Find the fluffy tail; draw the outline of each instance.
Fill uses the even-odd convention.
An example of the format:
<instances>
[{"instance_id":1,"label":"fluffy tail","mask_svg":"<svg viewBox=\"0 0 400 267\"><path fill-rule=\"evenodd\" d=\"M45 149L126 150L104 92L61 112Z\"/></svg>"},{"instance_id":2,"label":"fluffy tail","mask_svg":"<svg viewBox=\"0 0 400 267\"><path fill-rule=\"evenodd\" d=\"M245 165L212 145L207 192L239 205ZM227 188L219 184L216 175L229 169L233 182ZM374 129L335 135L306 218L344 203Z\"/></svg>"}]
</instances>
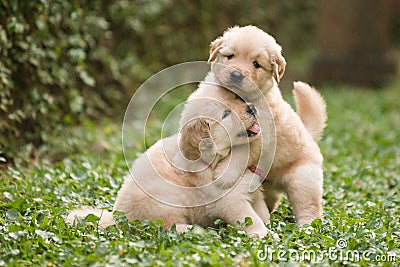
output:
<instances>
[{"instance_id":1,"label":"fluffy tail","mask_svg":"<svg viewBox=\"0 0 400 267\"><path fill-rule=\"evenodd\" d=\"M105 229L108 226L114 225L117 223L116 222L113 218L113 213L108 211L103 210L96 208L91 207L87 207L85 208L73 210L70 212L65 220L66 222L67 223L72 225L76 219L83 219L90 214L92 214L100 218L99 222L98 223L99 228Z\"/></svg>"},{"instance_id":2,"label":"fluffy tail","mask_svg":"<svg viewBox=\"0 0 400 267\"><path fill-rule=\"evenodd\" d=\"M316 142L321 138L324 129L326 125L327 116L326 111L326 106L325 102L323 98L318 91L307 84L302 82L294 82L294 87L293 92L297 110L297 113L301 119L307 130Z\"/></svg>"}]
</instances>

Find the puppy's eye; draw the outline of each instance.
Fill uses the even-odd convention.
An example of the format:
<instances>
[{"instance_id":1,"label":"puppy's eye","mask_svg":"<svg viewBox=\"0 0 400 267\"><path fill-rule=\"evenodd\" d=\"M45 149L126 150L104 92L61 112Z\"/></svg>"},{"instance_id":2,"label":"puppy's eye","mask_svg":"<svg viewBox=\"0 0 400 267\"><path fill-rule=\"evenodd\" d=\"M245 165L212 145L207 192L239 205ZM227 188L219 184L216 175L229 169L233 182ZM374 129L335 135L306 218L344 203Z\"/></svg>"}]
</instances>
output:
<instances>
[{"instance_id":1,"label":"puppy's eye","mask_svg":"<svg viewBox=\"0 0 400 267\"><path fill-rule=\"evenodd\" d=\"M222 119L226 118L231 112L231 110L230 109L226 109L223 114L222 117Z\"/></svg>"},{"instance_id":2,"label":"puppy's eye","mask_svg":"<svg viewBox=\"0 0 400 267\"><path fill-rule=\"evenodd\" d=\"M255 62L254 60L253 65L255 68L259 68L262 66L256 61Z\"/></svg>"},{"instance_id":3,"label":"puppy's eye","mask_svg":"<svg viewBox=\"0 0 400 267\"><path fill-rule=\"evenodd\" d=\"M229 54L227 57L228 60L231 60L234 56L234 54Z\"/></svg>"}]
</instances>

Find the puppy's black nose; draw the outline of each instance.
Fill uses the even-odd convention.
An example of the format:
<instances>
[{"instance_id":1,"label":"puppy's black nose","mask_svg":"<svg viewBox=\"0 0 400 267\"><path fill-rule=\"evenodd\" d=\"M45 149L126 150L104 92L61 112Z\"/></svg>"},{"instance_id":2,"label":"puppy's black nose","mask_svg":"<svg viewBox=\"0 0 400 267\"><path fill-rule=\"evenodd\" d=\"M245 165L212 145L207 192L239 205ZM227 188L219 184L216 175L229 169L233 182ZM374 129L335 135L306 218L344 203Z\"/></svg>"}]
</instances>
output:
<instances>
[{"instance_id":1,"label":"puppy's black nose","mask_svg":"<svg viewBox=\"0 0 400 267\"><path fill-rule=\"evenodd\" d=\"M244 76L242 73L236 70L234 72L233 70L230 74L230 78L233 82L238 83L239 83L243 80Z\"/></svg>"},{"instance_id":2,"label":"puppy's black nose","mask_svg":"<svg viewBox=\"0 0 400 267\"><path fill-rule=\"evenodd\" d=\"M248 104L247 107L246 111L253 116L256 116L257 114L257 110L255 106L253 105L255 104Z\"/></svg>"}]
</instances>

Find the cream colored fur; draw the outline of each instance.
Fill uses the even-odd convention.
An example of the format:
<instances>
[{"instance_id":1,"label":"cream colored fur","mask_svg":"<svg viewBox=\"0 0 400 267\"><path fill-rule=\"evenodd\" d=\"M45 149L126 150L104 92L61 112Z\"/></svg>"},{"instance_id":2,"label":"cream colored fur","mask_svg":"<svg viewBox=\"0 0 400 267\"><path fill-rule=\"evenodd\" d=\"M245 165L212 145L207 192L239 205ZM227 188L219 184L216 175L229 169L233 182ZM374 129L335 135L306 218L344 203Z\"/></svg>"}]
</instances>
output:
<instances>
[{"instance_id":1,"label":"cream colored fur","mask_svg":"<svg viewBox=\"0 0 400 267\"><path fill-rule=\"evenodd\" d=\"M212 72L208 76L209 81L232 89L243 98L259 107L265 100L268 104L276 127L276 147L272 165L268 173L269 181L263 185L265 198L269 213L273 211L279 203L281 192L285 192L292 206L298 225L310 223L314 218L322 218L323 214L322 202L323 186L322 156L316 141L320 138L325 126L326 118L325 103L320 94L306 83L298 82L294 83L294 94L298 112L296 113L292 108L283 98L277 85L285 70L286 62L281 53L281 48L272 36L253 26L230 28L220 37L211 43L210 58ZM243 81L232 86L231 72L238 71L245 77ZM230 179L235 180L242 171L232 164L233 168L229 170ZM251 150L258 151L262 142L260 138L251 142ZM225 93L215 85L213 93L209 91L196 92L201 95ZM268 143L268 139L264 139L263 153L272 153L271 148L272 143ZM254 158L249 161L257 162L259 158ZM262 92L262 97L256 94L260 91ZM228 182L227 187L233 184ZM267 171L270 166L265 166Z\"/></svg>"},{"instance_id":2,"label":"cream colored fur","mask_svg":"<svg viewBox=\"0 0 400 267\"><path fill-rule=\"evenodd\" d=\"M319 93L303 82L294 82L294 91L297 113L285 102L277 85L284 74L286 62L281 53L281 48L272 36L253 26L229 28L225 33L211 44L209 61L212 62L212 70L201 84L198 90L191 95L182 115L181 126L190 126L187 122L199 116L209 117L223 125L223 129L211 123L209 133L202 128L193 127L191 132L200 133L200 138L184 140L178 135L159 141L135 161L132 167L132 174L140 180L139 184L130 175L126 176L125 181L118 194L114 209L125 211L128 220L163 219L167 229L175 223L178 231L185 231L194 223L204 227L211 226L216 218L221 218L231 224L249 217L253 219L253 224L245 229L248 233L261 237L265 236L267 231L264 224L269 222L269 215L278 205L282 192L286 193L291 204L298 224L302 225L310 222L315 218L322 218L323 173L322 168L323 159L316 141L321 137L326 121L325 103ZM237 70L245 76L244 82L232 89L246 101L254 103L258 109L262 127L262 135L248 139L227 138L227 133L232 137L236 137L238 126L227 121L222 123L220 115L228 107L236 110L238 114L244 114L237 107L237 97L222 87L230 87L229 81L232 70ZM263 186L265 201L261 190L250 190L251 184L260 177L250 172L247 167L257 163L264 154L271 158L272 166L265 166L269 179ZM92 213L100 217L99 226L104 227L115 224L112 213L91 208L85 208L70 212L66 221L72 224L76 217L82 218ZM201 190L189 195L182 195L179 191L160 182L160 176L173 183L184 186L197 188L208 183L214 184L207 190ZM193 199L199 202L210 195L222 195L219 199L206 205L184 208L166 204L159 200L183 204L193 203ZM166 154L172 155L172 162L189 169L198 170L206 160L210 165L197 172L184 172L172 165ZM151 197L141 189L140 183L161 199ZM275 123L276 136L269 131ZM196 100L209 99L209 104L205 104ZM179 154L177 148L180 145L184 155ZM202 160L187 161L193 158L202 157ZM254 67L254 61L260 64L259 68ZM270 110L265 109L265 102L269 104ZM238 115L244 123L248 119ZM201 145L198 140L205 140ZM189 135L183 132L184 138ZM250 151L247 145L250 141ZM211 138L213 145L209 144ZM227 58L233 54L233 58Z\"/></svg>"},{"instance_id":3,"label":"cream colored fur","mask_svg":"<svg viewBox=\"0 0 400 267\"><path fill-rule=\"evenodd\" d=\"M293 92L296 105L297 109L297 113L302 121L307 131L308 131L315 141L318 141L321 137L324 129L326 125L327 118L326 111L326 106L325 102L322 97L316 89L312 88L306 84L301 82L294 82L294 87Z\"/></svg>"},{"instance_id":4,"label":"cream colored fur","mask_svg":"<svg viewBox=\"0 0 400 267\"><path fill-rule=\"evenodd\" d=\"M207 97L187 102L183 116L187 119L182 125L180 134L159 141L136 159L119 192L114 207L114 211L120 210L125 212L128 220L151 220L162 219L167 230L175 223L178 231L186 231L193 223L205 227L212 226L216 219L221 218L227 222L233 224L248 217L252 218L253 224L244 228L249 234L255 237L262 237L266 235L267 230L264 224L269 222L269 215L260 189L252 194L244 193L242 188L247 188L251 174L248 170L233 190L224 190L212 184L214 177L214 168L218 167L222 170L226 169L229 161L220 161L225 158L234 158L235 155L230 154L231 145L238 146L245 146L256 137L238 136L257 122L256 117L248 112L248 105L240 100L232 98L228 101L226 99L233 96L228 93L211 98ZM116 223L113 219L113 213L92 208L85 208L71 211L66 220L70 224L77 218L83 218L90 214L94 214L100 217L99 226L103 228ZM197 189L190 192L176 186L171 186L171 183L183 187ZM201 83L200 88L207 87L206 83ZM223 114L228 110L229 115L223 118ZM208 199L213 200L204 203Z\"/></svg>"}]
</instances>

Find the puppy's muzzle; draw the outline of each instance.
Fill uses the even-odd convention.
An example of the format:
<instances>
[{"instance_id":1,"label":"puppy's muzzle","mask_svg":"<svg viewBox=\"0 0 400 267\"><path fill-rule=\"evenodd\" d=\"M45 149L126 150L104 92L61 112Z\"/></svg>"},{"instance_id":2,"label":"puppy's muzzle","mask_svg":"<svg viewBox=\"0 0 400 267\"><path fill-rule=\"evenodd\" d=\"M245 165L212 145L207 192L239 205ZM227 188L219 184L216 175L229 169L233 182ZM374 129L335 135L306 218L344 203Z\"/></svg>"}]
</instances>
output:
<instances>
[{"instance_id":1,"label":"puppy's muzzle","mask_svg":"<svg viewBox=\"0 0 400 267\"><path fill-rule=\"evenodd\" d=\"M230 77L231 81L238 84L239 83L241 83L245 76L240 72L236 70L235 70L230 73Z\"/></svg>"},{"instance_id":2,"label":"puppy's muzzle","mask_svg":"<svg viewBox=\"0 0 400 267\"><path fill-rule=\"evenodd\" d=\"M255 106L253 105L255 104L248 104L246 110L246 112L253 116L254 118L257 114L257 110Z\"/></svg>"}]
</instances>

